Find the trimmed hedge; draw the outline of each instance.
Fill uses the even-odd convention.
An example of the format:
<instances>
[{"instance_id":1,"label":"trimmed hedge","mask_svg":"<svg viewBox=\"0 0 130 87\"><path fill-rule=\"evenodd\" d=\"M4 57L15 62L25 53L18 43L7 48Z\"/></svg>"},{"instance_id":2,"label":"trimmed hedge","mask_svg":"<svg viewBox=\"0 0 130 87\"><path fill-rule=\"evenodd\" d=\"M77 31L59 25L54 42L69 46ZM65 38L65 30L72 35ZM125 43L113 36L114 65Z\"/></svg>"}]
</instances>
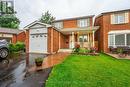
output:
<instances>
[{"instance_id":1,"label":"trimmed hedge","mask_svg":"<svg viewBox=\"0 0 130 87\"><path fill-rule=\"evenodd\" d=\"M11 53L14 52L22 51L25 50L25 44L22 42L18 42L15 44L11 43L10 45L9 43L9 49Z\"/></svg>"}]
</instances>

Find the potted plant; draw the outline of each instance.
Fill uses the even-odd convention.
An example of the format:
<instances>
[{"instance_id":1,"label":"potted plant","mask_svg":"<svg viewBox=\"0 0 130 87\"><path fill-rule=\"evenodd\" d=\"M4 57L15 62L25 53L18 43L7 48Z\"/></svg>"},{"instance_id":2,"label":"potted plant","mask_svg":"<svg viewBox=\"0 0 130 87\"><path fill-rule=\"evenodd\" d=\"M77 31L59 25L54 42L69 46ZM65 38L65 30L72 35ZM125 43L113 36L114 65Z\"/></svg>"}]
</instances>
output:
<instances>
[{"instance_id":1,"label":"potted plant","mask_svg":"<svg viewBox=\"0 0 130 87\"><path fill-rule=\"evenodd\" d=\"M126 54L123 53L123 48L117 48L118 55L121 59L122 58L126 57Z\"/></svg>"},{"instance_id":2,"label":"potted plant","mask_svg":"<svg viewBox=\"0 0 130 87\"><path fill-rule=\"evenodd\" d=\"M43 58L36 58L35 61L36 66L42 66L43 60Z\"/></svg>"}]
</instances>

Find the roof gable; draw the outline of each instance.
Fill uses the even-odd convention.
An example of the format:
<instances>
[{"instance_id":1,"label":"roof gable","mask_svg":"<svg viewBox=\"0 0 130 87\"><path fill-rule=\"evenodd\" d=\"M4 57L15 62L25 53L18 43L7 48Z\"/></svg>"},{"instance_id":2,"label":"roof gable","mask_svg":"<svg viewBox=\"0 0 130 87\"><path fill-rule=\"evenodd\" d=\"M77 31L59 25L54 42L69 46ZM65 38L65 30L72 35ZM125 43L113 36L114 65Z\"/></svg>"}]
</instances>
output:
<instances>
[{"instance_id":1,"label":"roof gable","mask_svg":"<svg viewBox=\"0 0 130 87\"><path fill-rule=\"evenodd\" d=\"M52 25L47 24L39 22L40 21L37 21L33 22L23 28L26 29L30 29L39 28L52 27Z\"/></svg>"}]
</instances>

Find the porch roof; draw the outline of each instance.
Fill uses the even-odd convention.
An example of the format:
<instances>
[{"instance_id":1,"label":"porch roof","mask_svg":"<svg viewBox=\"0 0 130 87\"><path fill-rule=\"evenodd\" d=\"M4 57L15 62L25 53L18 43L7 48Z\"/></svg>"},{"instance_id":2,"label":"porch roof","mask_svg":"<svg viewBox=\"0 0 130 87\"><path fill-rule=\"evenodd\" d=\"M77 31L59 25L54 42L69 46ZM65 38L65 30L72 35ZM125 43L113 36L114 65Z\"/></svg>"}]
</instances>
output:
<instances>
[{"instance_id":1,"label":"porch roof","mask_svg":"<svg viewBox=\"0 0 130 87\"><path fill-rule=\"evenodd\" d=\"M66 28L59 30L64 34L71 34L73 32L78 32L85 33L89 33L93 31L97 31L95 30L99 29L99 26L93 26L91 27L78 28Z\"/></svg>"}]
</instances>

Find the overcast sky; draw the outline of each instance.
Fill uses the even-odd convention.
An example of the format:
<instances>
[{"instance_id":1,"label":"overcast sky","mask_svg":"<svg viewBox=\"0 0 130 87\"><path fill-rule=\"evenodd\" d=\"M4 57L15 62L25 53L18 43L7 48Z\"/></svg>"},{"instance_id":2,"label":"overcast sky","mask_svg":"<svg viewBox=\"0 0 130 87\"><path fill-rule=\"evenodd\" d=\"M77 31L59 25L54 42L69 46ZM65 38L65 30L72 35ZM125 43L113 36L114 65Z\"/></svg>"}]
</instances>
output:
<instances>
[{"instance_id":1,"label":"overcast sky","mask_svg":"<svg viewBox=\"0 0 130 87\"><path fill-rule=\"evenodd\" d=\"M97 15L101 13L102 12L117 10L130 9L130 0L15 0L15 9L17 12L17 16L20 20L21 21L20 28L22 28L28 24L40 18L41 14L49 10L52 15L57 19L61 19L75 17L91 15Z\"/></svg>"}]
</instances>

